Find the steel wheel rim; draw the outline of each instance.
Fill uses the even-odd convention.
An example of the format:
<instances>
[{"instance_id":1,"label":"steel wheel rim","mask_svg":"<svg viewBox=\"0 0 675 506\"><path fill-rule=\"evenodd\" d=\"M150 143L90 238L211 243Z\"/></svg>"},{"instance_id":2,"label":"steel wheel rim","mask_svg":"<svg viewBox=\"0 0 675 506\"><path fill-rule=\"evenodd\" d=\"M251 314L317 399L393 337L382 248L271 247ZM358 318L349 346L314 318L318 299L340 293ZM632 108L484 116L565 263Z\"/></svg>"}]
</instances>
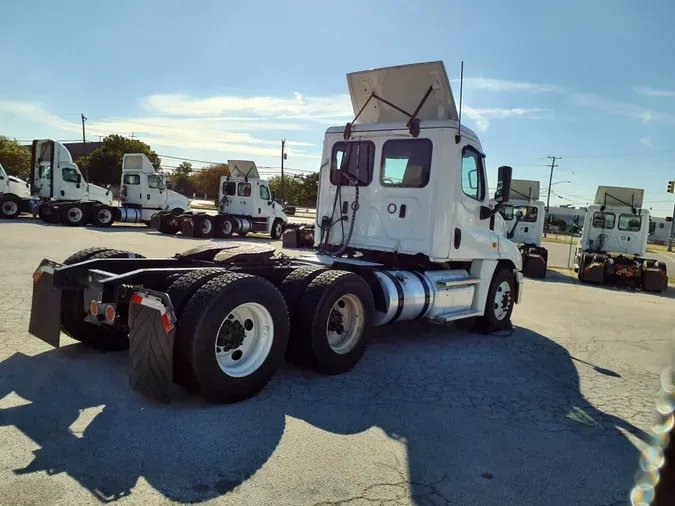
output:
<instances>
[{"instance_id":1,"label":"steel wheel rim","mask_svg":"<svg viewBox=\"0 0 675 506\"><path fill-rule=\"evenodd\" d=\"M362 335L365 323L365 312L363 304L359 298L353 294L345 294L336 301L330 310L328 320L326 324L326 334L329 345L334 352L342 355L348 353L354 349L360 340Z\"/></svg>"},{"instance_id":2,"label":"steel wheel rim","mask_svg":"<svg viewBox=\"0 0 675 506\"><path fill-rule=\"evenodd\" d=\"M109 223L112 219L112 214L110 210L106 209L102 209L97 213L97 217L100 223L106 224Z\"/></svg>"},{"instance_id":3,"label":"steel wheel rim","mask_svg":"<svg viewBox=\"0 0 675 506\"><path fill-rule=\"evenodd\" d=\"M233 229L232 223L228 220L226 220L223 222L222 229L224 234L231 234Z\"/></svg>"},{"instance_id":4,"label":"steel wheel rim","mask_svg":"<svg viewBox=\"0 0 675 506\"><path fill-rule=\"evenodd\" d=\"M510 309L512 301L511 285L506 281L502 281L495 292L494 303L494 313L497 320L503 320L507 315Z\"/></svg>"},{"instance_id":5,"label":"steel wheel rim","mask_svg":"<svg viewBox=\"0 0 675 506\"><path fill-rule=\"evenodd\" d=\"M8 215L12 215L16 214L18 210L18 206L15 202L11 201L7 201L3 203L2 208L4 214Z\"/></svg>"},{"instance_id":6,"label":"steel wheel rim","mask_svg":"<svg viewBox=\"0 0 675 506\"><path fill-rule=\"evenodd\" d=\"M220 369L230 377L246 377L258 370L268 357L274 340L274 323L271 313L262 305L257 303L249 302L238 306L229 313L221 323L218 329L214 345L215 356Z\"/></svg>"},{"instance_id":7,"label":"steel wheel rim","mask_svg":"<svg viewBox=\"0 0 675 506\"><path fill-rule=\"evenodd\" d=\"M279 236L281 235L283 230L282 229L282 224L280 223L278 223L275 228L275 233L278 237Z\"/></svg>"},{"instance_id":8,"label":"steel wheel rim","mask_svg":"<svg viewBox=\"0 0 675 506\"><path fill-rule=\"evenodd\" d=\"M73 207L68 210L68 217L71 222L76 223L81 221L83 217L83 213L82 210L77 207Z\"/></svg>"},{"instance_id":9,"label":"steel wheel rim","mask_svg":"<svg viewBox=\"0 0 675 506\"><path fill-rule=\"evenodd\" d=\"M207 219L202 221L200 227L202 234L207 235L211 233L212 229L212 221Z\"/></svg>"}]
</instances>

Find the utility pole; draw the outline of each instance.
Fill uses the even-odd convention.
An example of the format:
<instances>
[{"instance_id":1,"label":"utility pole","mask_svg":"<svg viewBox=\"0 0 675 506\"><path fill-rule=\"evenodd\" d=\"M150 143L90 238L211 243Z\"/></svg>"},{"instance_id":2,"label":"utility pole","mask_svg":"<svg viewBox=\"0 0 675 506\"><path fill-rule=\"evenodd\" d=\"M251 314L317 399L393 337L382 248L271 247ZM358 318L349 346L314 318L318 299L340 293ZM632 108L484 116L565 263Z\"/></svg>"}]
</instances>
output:
<instances>
[{"instance_id":1,"label":"utility pole","mask_svg":"<svg viewBox=\"0 0 675 506\"><path fill-rule=\"evenodd\" d=\"M85 121L88 119L81 113L82 128L82 132L83 140L82 139L83 145L86 144L85 125ZM85 171L86 183L89 183L90 179L89 178L88 168L88 164L85 164Z\"/></svg>"},{"instance_id":2,"label":"utility pole","mask_svg":"<svg viewBox=\"0 0 675 506\"><path fill-rule=\"evenodd\" d=\"M134 132L132 132L131 136L131 140L134 140Z\"/></svg>"},{"instance_id":3,"label":"utility pole","mask_svg":"<svg viewBox=\"0 0 675 506\"><path fill-rule=\"evenodd\" d=\"M551 163L549 183L547 195L546 210L547 221L549 215L550 217L549 209L551 189L553 174L554 168L558 166L554 162L562 158L560 157L553 156L549 156L546 158L551 159ZM544 237L547 237L546 229L545 227L544 233Z\"/></svg>"},{"instance_id":4,"label":"utility pole","mask_svg":"<svg viewBox=\"0 0 675 506\"><path fill-rule=\"evenodd\" d=\"M281 182L280 187L281 197L281 201L282 207L285 203L284 184L284 161L286 158L285 148L285 144L286 140L282 138L281 143Z\"/></svg>"},{"instance_id":5,"label":"utility pole","mask_svg":"<svg viewBox=\"0 0 675 506\"><path fill-rule=\"evenodd\" d=\"M86 143L85 126L85 121L88 119L82 114L81 113L82 129L82 140L83 144Z\"/></svg>"},{"instance_id":6,"label":"utility pole","mask_svg":"<svg viewBox=\"0 0 675 506\"><path fill-rule=\"evenodd\" d=\"M671 223L670 235L669 240L668 252L672 252L674 238L675 226L675 204L673 208L673 213Z\"/></svg>"}]
</instances>

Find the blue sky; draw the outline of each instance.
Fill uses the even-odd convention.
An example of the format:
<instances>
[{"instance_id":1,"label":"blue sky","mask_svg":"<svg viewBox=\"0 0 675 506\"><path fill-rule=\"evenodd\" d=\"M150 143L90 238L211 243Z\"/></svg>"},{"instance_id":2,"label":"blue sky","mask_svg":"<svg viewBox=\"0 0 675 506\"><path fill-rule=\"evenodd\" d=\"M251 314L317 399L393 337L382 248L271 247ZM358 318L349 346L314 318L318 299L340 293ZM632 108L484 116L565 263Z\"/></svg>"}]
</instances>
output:
<instances>
[{"instance_id":1,"label":"blue sky","mask_svg":"<svg viewBox=\"0 0 675 506\"><path fill-rule=\"evenodd\" d=\"M461 59L465 62L464 119L481 137L493 185L498 165L513 165L516 178L542 180L542 188L548 185L547 155L562 156L553 181L567 181L555 185L551 204L587 204L599 184L644 187L647 205L657 217L671 213L675 197L665 192L667 181L675 178L675 40L672 24L675 19L675 3L668 0L594 0L557 2L525 1L453 1L345 0L333 4L307 0L281 2L250 0L245 2L156 0L102 2L80 1L50 2L33 0L3 4L0 42L4 54L0 67L0 134L27 140L35 138L80 139L79 113L87 115L88 141L113 132L135 136L149 143L160 154L211 161L246 158L268 167L279 166L280 138L288 139L288 167L316 171L325 128L351 119L345 75L349 71L430 60L443 60L452 80L458 77ZM164 157L164 166L180 163Z\"/></svg>"}]
</instances>

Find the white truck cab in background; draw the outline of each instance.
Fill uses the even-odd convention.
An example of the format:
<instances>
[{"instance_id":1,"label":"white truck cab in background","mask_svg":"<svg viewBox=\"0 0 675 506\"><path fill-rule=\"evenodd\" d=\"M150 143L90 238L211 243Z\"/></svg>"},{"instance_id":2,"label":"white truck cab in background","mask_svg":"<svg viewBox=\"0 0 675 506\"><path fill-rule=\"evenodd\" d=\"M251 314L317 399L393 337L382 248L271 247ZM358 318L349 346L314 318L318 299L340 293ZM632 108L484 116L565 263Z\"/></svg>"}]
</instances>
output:
<instances>
[{"instance_id":1,"label":"white truck cab in background","mask_svg":"<svg viewBox=\"0 0 675 506\"><path fill-rule=\"evenodd\" d=\"M152 215L161 210L174 209L184 211L190 209L189 200L185 197L166 188L164 174L156 172L151 162L141 153L127 154L123 156L121 183L122 198L119 206L113 203L112 191L85 181L77 165L72 162L71 154L63 144L52 140L33 140L32 173L33 194L43 199L36 211L41 219L49 223L60 223L71 226L82 226L89 223L99 227L107 227L116 222L135 223L149 223Z\"/></svg>"},{"instance_id":2,"label":"white truck cab in background","mask_svg":"<svg viewBox=\"0 0 675 506\"><path fill-rule=\"evenodd\" d=\"M1 163L0 165L0 218L10 219L16 217L23 212L30 212L33 206L36 202L31 197L30 188L30 184L17 177L8 175Z\"/></svg>"},{"instance_id":3,"label":"white truck cab in background","mask_svg":"<svg viewBox=\"0 0 675 506\"><path fill-rule=\"evenodd\" d=\"M598 283L617 281L628 282L647 291L661 292L667 288L668 277L666 263L644 258L649 234L649 211L642 208L644 193L643 189L599 185L593 205L588 206L580 239L575 252L574 267L580 281Z\"/></svg>"},{"instance_id":4,"label":"white truck cab in background","mask_svg":"<svg viewBox=\"0 0 675 506\"><path fill-rule=\"evenodd\" d=\"M539 200L540 192L540 181L522 180L512 180L510 200L501 207L499 212L505 221L507 229L507 237L519 246L523 259L523 272L525 276L535 278L544 278L546 274L548 251L542 245L544 225L546 217L545 204Z\"/></svg>"},{"instance_id":5,"label":"white truck cab in background","mask_svg":"<svg viewBox=\"0 0 675 506\"><path fill-rule=\"evenodd\" d=\"M221 177L219 182L218 215L214 216L204 213L190 213L170 212L158 213L152 226L161 232L167 234L174 234L180 231L183 235L195 237L208 237L229 238L235 233L242 237L250 233L258 233L270 235L272 239L280 239L288 220L282 205L274 200L274 196L269 187L268 182L260 177L255 162L244 160L228 160L230 175Z\"/></svg>"}]
</instances>

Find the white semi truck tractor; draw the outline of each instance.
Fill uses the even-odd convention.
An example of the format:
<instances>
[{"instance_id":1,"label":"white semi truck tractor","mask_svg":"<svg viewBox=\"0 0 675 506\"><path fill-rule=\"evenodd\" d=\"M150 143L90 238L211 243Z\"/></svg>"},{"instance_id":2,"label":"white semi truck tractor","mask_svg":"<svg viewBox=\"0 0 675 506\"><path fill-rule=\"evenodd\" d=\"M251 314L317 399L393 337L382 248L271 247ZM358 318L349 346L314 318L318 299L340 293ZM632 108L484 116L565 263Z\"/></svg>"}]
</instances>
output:
<instances>
[{"instance_id":1,"label":"white semi truck tractor","mask_svg":"<svg viewBox=\"0 0 675 506\"><path fill-rule=\"evenodd\" d=\"M50 223L60 223L71 226L83 226L90 223L98 227L107 227L116 222L133 223L145 222L149 224L152 214L162 210L171 209L183 211L190 209L189 199L166 188L165 175L157 172L144 154L125 154L123 158L120 205L114 205L112 192L108 189L86 182L77 166L72 160L71 154L63 144L52 140L34 140L32 150L32 174L33 194L42 200L33 211L44 221Z\"/></svg>"},{"instance_id":2,"label":"white semi truck tractor","mask_svg":"<svg viewBox=\"0 0 675 506\"><path fill-rule=\"evenodd\" d=\"M174 382L215 401L232 402L251 397L264 388L285 358L325 374L343 374L356 365L364 354L373 327L416 319L441 323L474 318L477 330L487 333L511 328L511 313L523 294L522 260L518 247L495 229L499 205L510 199L511 167L499 167L495 207L490 204L485 156L477 135L459 123L457 110L443 62L432 62L351 73L347 76L355 118L345 125L329 128L325 134L321 162L314 252L296 256L275 253L273 246L257 243L206 243L170 258L144 258L132 252L95 247L78 252L61 262L44 259L35 272L29 332L53 346L59 346L61 330L75 339L100 348L130 347L130 385L146 395L165 400L171 398Z\"/></svg>"},{"instance_id":3,"label":"white semi truck tractor","mask_svg":"<svg viewBox=\"0 0 675 506\"><path fill-rule=\"evenodd\" d=\"M533 278L544 278L546 274L548 251L542 245L545 216L545 204L539 200L540 190L540 181L520 180L512 180L510 200L500 208L500 213L505 221L508 231L507 236L519 246L523 261L523 272L525 276Z\"/></svg>"},{"instance_id":4,"label":"white semi truck tractor","mask_svg":"<svg viewBox=\"0 0 675 506\"><path fill-rule=\"evenodd\" d=\"M0 165L0 218L9 219L15 218L24 212L30 212L37 201L31 197L30 184L14 176L8 175L1 163Z\"/></svg>"},{"instance_id":5,"label":"white semi truck tractor","mask_svg":"<svg viewBox=\"0 0 675 506\"><path fill-rule=\"evenodd\" d=\"M597 190L593 205L588 206L580 239L575 250L574 267L581 282L600 284L604 283L623 282L647 291L660 292L667 289L668 280L666 263L645 258L646 248L649 231L649 210L642 208L644 190L635 188L599 186Z\"/></svg>"},{"instance_id":6,"label":"white semi truck tractor","mask_svg":"<svg viewBox=\"0 0 675 506\"><path fill-rule=\"evenodd\" d=\"M205 213L168 211L157 213L153 218L151 226L164 234L174 234L180 231L183 235L193 237L208 237L229 238L235 233L242 237L250 233L259 233L268 235L273 239L279 239L288 223L288 219L281 204L274 200L274 195L265 179L261 179L254 161L228 160L230 175L221 177L219 182L218 215L214 216Z\"/></svg>"}]
</instances>

